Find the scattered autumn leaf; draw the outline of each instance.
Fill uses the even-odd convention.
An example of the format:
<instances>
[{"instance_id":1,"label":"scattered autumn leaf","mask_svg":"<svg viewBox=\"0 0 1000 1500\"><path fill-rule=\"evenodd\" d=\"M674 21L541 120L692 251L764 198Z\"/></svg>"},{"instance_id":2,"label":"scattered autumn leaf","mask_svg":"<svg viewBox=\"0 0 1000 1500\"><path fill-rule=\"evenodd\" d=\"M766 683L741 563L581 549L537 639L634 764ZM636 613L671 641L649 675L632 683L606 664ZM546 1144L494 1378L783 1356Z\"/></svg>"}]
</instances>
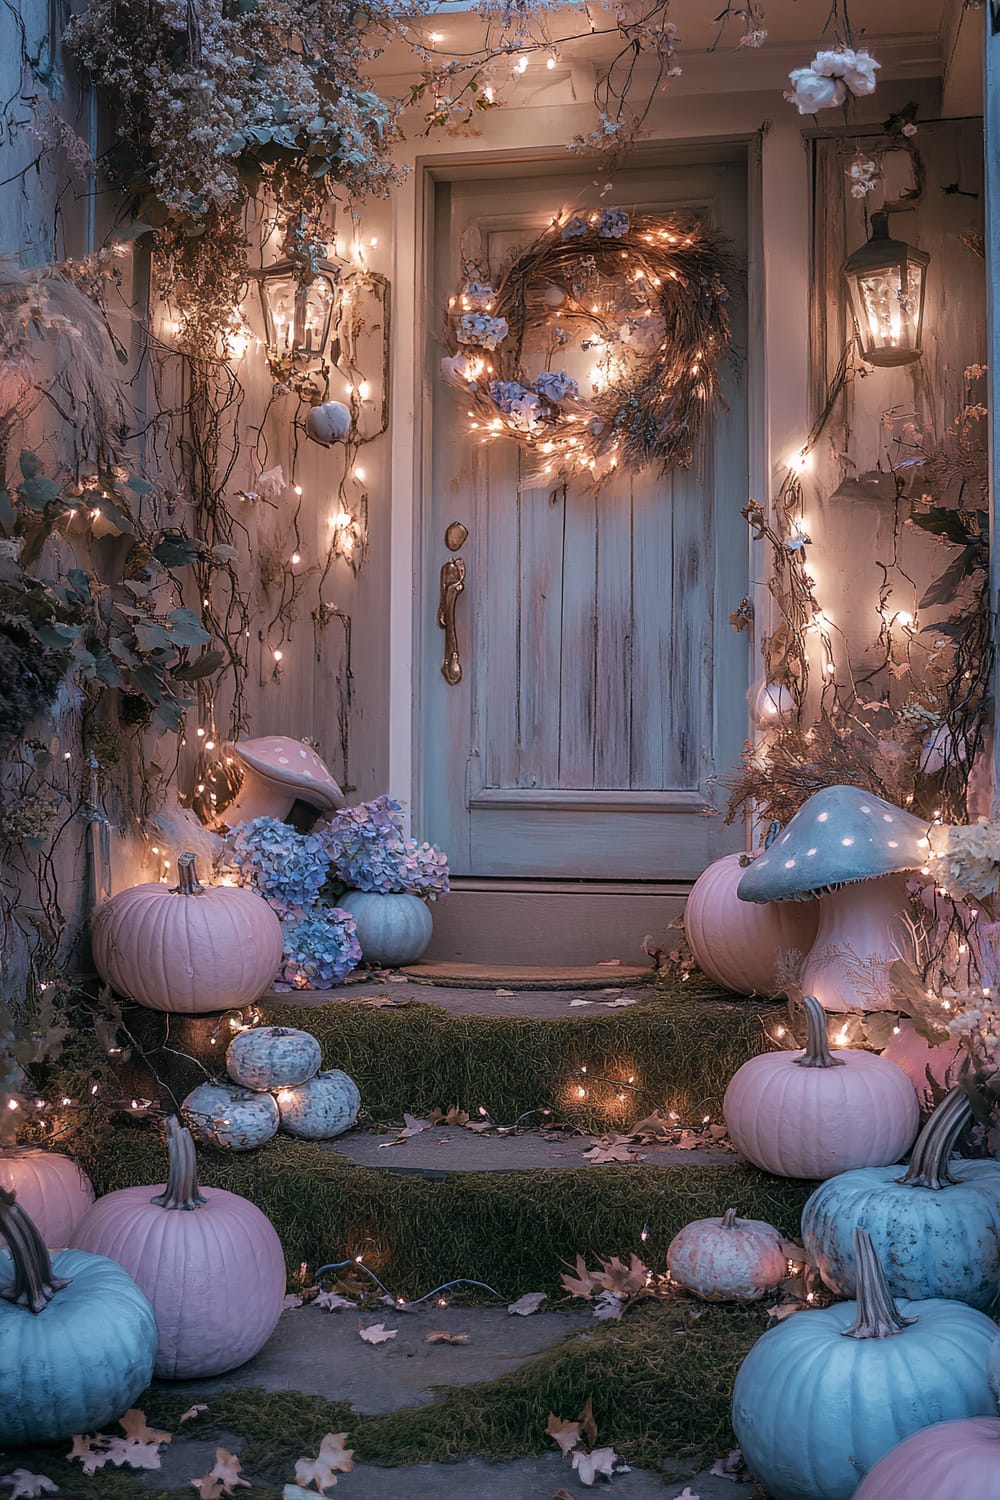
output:
<instances>
[{"instance_id":1,"label":"scattered autumn leaf","mask_svg":"<svg viewBox=\"0 0 1000 1500\"><path fill-rule=\"evenodd\" d=\"M0 1476L0 1485L11 1486L8 1500L35 1500L43 1495L58 1492L58 1486L47 1476L35 1474L23 1468L18 1468L4 1476Z\"/></svg>"},{"instance_id":2,"label":"scattered autumn leaf","mask_svg":"<svg viewBox=\"0 0 1000 1500\"><path fill-rule=\"evenodd\" d=\"M664 1110L656 1109L648 1116L637 1122L630 1131L631 1136L647 1142L665 1142L670 1140L676 1124L670 1120Z\"/></svg>"},{"instance_id":3,"label":"scattered autumn leaf","mask_svg":"<svg viewBox=\"0 0 1000 1500\"><path fill-rule=\"evenodd\" d=\"M575 1263L576 1277L566 1273L561 1274L561 1281L563 1286L571 1295L583 1298L590 1298L600 1285L593 1274L587 1269L582 1256L577 1255Z\"/></svg>"},{"instance_id":4,"label":"scattered autumn leaf","mask_svg":"<svg viewBox=\"0 0 1000 1500\"><path fill-rule=\"evenodd\" d=\"M107 1440L105 1435L100 1432L92 1436L83 1434L76 1434L71 1437L72 1449L66 1457L68 1461L87 1458L98 1445L103 1445Z\"/></svg>"},{"instance_id":5,"label":"scattered autumn leaf","mask_svg":"<svg viewBox=\"0 0 1000 1500\"><path fill-rule=\"evenodd\" d=\"M593 1164L612 1162L636 1162L638 1157L629 1137L614 1134L601 1138L582 1155Z\"/></svg>"},{"instance_id":6,"label":"scattered autumn leaf","mask_svg":"<svg viewBox=\"0 0 1000 1500\"><path fill-rule=\"evenodd\" d=\"M596 1320L605 1321L615 1321L620 1320L625 1304L625 1298L619 1293L604 1290L595 1300L593 1308L593 1316Z\"/></svg>"},{"instance_id":7,"label":"scattered autumn leaf","mask_svg":"<svg viewBox=\"0 0 1000 1500\"><path fill-rule=\"evenodd\" d=\"M619 957L614 959L605 961L599 961L597 967L617 967L621 965L622 961Z\"/></svg>"},{"instance_id":8,"label":"scattered autumn leaf","mask_svg":"<svg viewBox=\"0 0 1000 1500\"><path fill-rule=\"evenodd\" d=\"M362 1340L373 1345L379 1345L397 1336L398 1330L387 1330L382 1322L366 1327L359 1326L359 1335Z\"/></svg>"},{"instance_id":9,"label":"scattered autumn leaf","mask_svg":"<svg viewBox=\"0 0 1000 1500\"><path fill-rule=\"evenodd\" d=\"M294 1293L289 1293L284 1296L282 1303L282 1311L298 1309L303 1305L303 1297Z\"/></svg>"},{"instance_id":10,"label":"scattered autumn leaf","mask_svg":"<svg viewBox=\"0 0 1000 1500\"><path fill-rule=\"evenodd\" d=\"M194 1404L186 1410L179 1418L179 1423L181 1424L196 1417L203 1412L208 1410L207 1404Z\"/></svg>"},{"instance_id":11,"label":"scattered autumn leaf","mask_svg":"<svg viewBox=\"0 0 1000 1500\"><path fill-rule=\"evenodd\" d=\"M630 1255L628 1267L616 1256L606 1260L599 1260L603 1270L595 1275L595 1279L603 1290L630 1295L644 1289L649 1282L650 1271L634 1252Z\"/></svg>"},{"instance_id":12,"label":"scattered autumn leaf","mask_svg":"<svg viewBox=\"0 0 1000 1500\"><path fill-rule=\"evenodd\" d=\"M547 1299L547 1294L540 1292L530 1292L523 1295L507 1307L508 1315L529 1316L539 1311L542 1306Z\"/></svg>"},{"instance_id":13,"label":"scattered autumn leaf","mask_svg":"<svg viewBox=\"0 0 1000 1500\"><path fill-rule=\"evenodd\" d=\"M560 1488L552 1498L552 1500L576 1500L565 1488Z\"/></svg>"},{"instance_id":14,"label":"scattered autumn leaf","mask_svg":"<svg viewBox=\"0 0 1000 1500\"><path fill-rule=\"evenodd\" d=\"M456 1105L452 1105L446 1112L436 1107L428 1117L428 1124L432 1126L442 1125L451 1126L459 1126L467 1124L470 1120L470 1115Z\"/></svg>"},{"instance_id":15,"label":"scattered autumn leaf","mask_svg":"<svg viewBox=\"0 0 1000 1500\"><path fill-rule=\"evenodd\" d=\"M597 1002L581 998L571 999L569 1003L570 1007L579 1007L588 1006Z\"/></svg>"},{"instance_id":16,"label":"scattered autumn leaf","mask_svg":"<svg viewBox=\"0 0 1000 1500\"><path fill-rule=\"evenodd\" d=\"M407 997L392 998L387 994L358 997L353 1003L372 1008L401 1008L414 1003Z\"/></svg>"},{"instance_id":17,"label":"scattered autumn leaf","mask_svg":"<svg viewBox=\"0 0 1000 1500\"><path fill-rule=\"evenodd\" d=\"M575 1469L582 1484L592 1486L598 1476L602 1476L611 1479L619 1458L612 1448L605 1447L588 1452L577 1450L570 1455L573 1468Z\"/></svg>"},{"instance_id":18,"label":"scattered autumn leaf","mask_svg":"<svg viewBox=\"0 0 1000 1500\"><path fill-rule=\"evenodd\" d=\"M432 1123L431 1119L418 1119L404 1111L404 1128L395 1136L392 1141L380 1144L378 1149L385 1149L405 1141L415 1135L431 1128Z\"/></svg>"},{"instance_id":19,"label":"scattered autumn leaf","mask_svg":"<svg viewBox=\"0 0 1000 1500\"><path fill-rule=\"evenodd\" d=\"M596 1443L598 1430L592 1407L592 1397L588 1396L584 1406L577 1419L580 1425L582 1441L586 1444L588 1448L593 1448Z\"/></svg>"},{"instance_id":20,"label":"scattered autumn leaf","mask_svg":"<svg viewBox=\"0 0 1000 1500\"><path fill-rule=\"evenodd\" d=\"M619 997L619 998L603 1002L606 1008L623 1008L636 1005L638 1002L637 998L633 998Z\"/></svg>"},{"instance_id":21,"label":"scattered autumn leaf","mask_svg":"<svg viewBox=\"0 0 1000 1500\"><path fill-rule=\"evenodd\" d=\"M349 1473L353 1468L353 1450L345 1450L343 1445L348 1433L343 1432L336 1434L329 1433L324 1436L316 1459L301 1458L295 1463L295 1481L302 1486L314 1485L321 1495L337 1484L336 1472Z\"/></svg>"},{"instance_id":22,"label":"scattered autumn leaf","mask_svg":"<svg viewBox=\"0 0 1000 1500\"><path fill-rule=\"evenodd\" d=\"M144 1412L138 1409L132 1408L125 1412L119 1420L119 1424L125 1433L127 1437L138 1443L169 1444L172 1440L172 1436L169 1432L148 1428Z\"/></svg>"},{"instance_id":23,"label":"scattered autumn leaf","mask_svg":"<svg viewBox=\"0 0 1000 1500\"><path fill-rule=\"evenodd\" d=\"M742 1482L749 1478L749 1471L743 1457L741 1449L737 1447L729 1452L726 1457L715 1461L709 1471L712 1476L724 1478L736 1482Z\"/></svg>"},{"instance_id":24,"label":"scattered autumn leaf","mask_svg":"<svg viewBox=\"0 0 1000 1500\"><path fill-rule=\"evenodd\" d=\"M117 1467L127 1466L144 1469L158 1469L162 1466L158 1442L139 1442L129 1438L111 1437L108 1442L105 1458Z\"/></svg>"},{"instance_id":25,"label":"scattered autumn leaf","mask_svg":"<svg viewBox=\"0 0 1000 1500\"><path fill-rule=\"evenodd\" d=\"M452 1333L445 1330L433 1330L426 1335L425 1342L432 1344L441 1344L458 1345L467 1344L470 1340L470 1335L466 1332Z\"/></svg>"},{"instance_id":26,"label":"scattered autumn leaf","mask_svg":"<svg viewBox=\"0 0 1000 1500\"><path fill-rule=\"evenodd\" d=\"M330 1312L346 1309L356 1309L356 1304L350 1299L345 1297L334 1291L324 1292L319 1293L314 1300L314 1305L318 1308Z\"/></svg>"},{"instance_id":27,"label":"scattered autumn leaf","mask_svg":"<svg viewBox=\"0 0 1000 1500\"><path fill-rule=\"evenodd\" d=\"M580 1423L558 1418L550 1411L546 1428L546 1434L551 1437L558 1446L565 1457L577 1446L581 1438Z\"/></svg>"},{"instance_id":28,"label":"scattered autumn leaf","mask_svg":"<svg viewBox=\"0 0 1000 1500\"><path fill-rule=\"evenodd\" d=\"M511 990L503 988L497 988L494 993L499 997L509 998L514 996L515 992Z\"/></svg>"},{"instance_id":29,"label":"scattered autumn leaf","mask_svg":"<svg viewBox=\"0 0 1000 1500\"><path fill-rule=\"evenodd\" d=\"M676 1500L701 1500L700 1496L691 1491L690 1487L686 1486L684 1490L676 1497Z\"/></svg>"},{"instance_id":30,"label":"scattered autumn leaf","mask_svg":"<svg viewBox=\"0 0 1000 1500\"><path fill-rule=\"evenodd\" d=\"M250 1482L240 1477L241 1469L241 1459L222 1446L216 1448L216 1461L208 1475L201 1479L192 1479L190 1484L203 1487L199 1491L199 1500L217 1500L220 1495L231 1496L237 1487L250 1487ZM206 1482L215 1484L219 1487L213 1490L206 1487Z\"/></svg>"},{"instance_id":31,"label":"scattered autumn leaf","mask_svg":"<svg viewBox=\"0 0 1000 1500\"><path fill-rule=\"evenodd\" d=\"M223 1492L222 1481L209 1475L188 1481L197 1491L198 1500L221 1500Z\"/></svg>"}]
</instances>

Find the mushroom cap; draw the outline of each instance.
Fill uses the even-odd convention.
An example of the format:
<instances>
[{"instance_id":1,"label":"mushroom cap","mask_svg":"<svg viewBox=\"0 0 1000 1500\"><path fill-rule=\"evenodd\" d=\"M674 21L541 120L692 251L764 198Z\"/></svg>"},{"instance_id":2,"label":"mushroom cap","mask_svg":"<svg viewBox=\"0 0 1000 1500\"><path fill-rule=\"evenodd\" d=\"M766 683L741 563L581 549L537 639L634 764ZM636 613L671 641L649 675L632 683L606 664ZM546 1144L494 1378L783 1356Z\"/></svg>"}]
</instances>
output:
<instances>
[{"instance_id":1,"label":"mushroom cap","mask_svg":"<svg viewBox=\"0 0 1000 1500\"><path fill-rule=\"evenodd\" d=\"M872 794L848 784L822 788L799 809L773 844L748 867L737 888L738 899L761 902L808 899L836 887L924 866L929 857L928 823Z\"/></svg>"},{"instance_id":2,"label":"mushroom cap","mask_svg":"<svg viewBox=\"0 0 1000 1500\"><path fill-rule=\"evenodd\" d=\"M310 747L293 738L284 736L267 736L236 743L232 749L237 760L275 788L323 812L334 813L345 802L342 791L320 756Z\"/></svg>"}]
</instances>

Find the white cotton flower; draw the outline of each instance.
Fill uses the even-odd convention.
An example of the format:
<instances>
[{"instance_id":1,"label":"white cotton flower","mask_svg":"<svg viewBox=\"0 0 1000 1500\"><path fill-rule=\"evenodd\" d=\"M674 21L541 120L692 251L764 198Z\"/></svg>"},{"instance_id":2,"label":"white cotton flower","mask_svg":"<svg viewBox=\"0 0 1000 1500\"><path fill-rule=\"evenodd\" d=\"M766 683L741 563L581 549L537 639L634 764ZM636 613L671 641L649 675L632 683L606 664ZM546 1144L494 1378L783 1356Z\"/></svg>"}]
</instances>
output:
<instances>
[{"instance_id":1,"label":"white cotton flower","mask_svg":"<svg viewBox=\"0 0 1000 1500\"><path fill-rule=\"evenodd\" d=\"M820 76L839 79L851 93L857 96L871 95L875 89L875 71L881 65L871 57L867 49L836 48L817 53L810 66L812 71Z\"/></svg>"},{"instance_id":2,"label":"white cotton flower","mask_svg":"<svg viewBox=\"0 0 1000 1500\"><path fill-rule=\"evenodd\" d=\"M838 78L821 75L810 67L792 70L789 75L793 90L786 91L784 97L795 105L801 115L812 114L821 109L835 107L843 103L847 95L846 85Z\"/></svg>"}]
</instances>

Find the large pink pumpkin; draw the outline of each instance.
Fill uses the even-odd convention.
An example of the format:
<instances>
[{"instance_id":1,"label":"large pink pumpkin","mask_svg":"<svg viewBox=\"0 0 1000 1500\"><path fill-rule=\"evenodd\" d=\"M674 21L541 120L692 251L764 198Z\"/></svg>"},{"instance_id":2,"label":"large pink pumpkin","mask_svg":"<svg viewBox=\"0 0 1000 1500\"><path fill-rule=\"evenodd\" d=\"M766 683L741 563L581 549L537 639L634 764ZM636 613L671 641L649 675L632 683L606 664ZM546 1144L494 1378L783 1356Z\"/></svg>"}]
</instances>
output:
<instances>
[{"instance_id":1,"label":"large pink pumpkin","mask_svg":"<svg viewBox=\"0 0 1000 1500\"><path fill-rule=\"evenodd\" d=\"M901 1017L896 1031L880 1055L896 1064L910 1079L916 1089L922 1109L929 1112L934 1104L931 1079L944 1094L957 1084L970 1071L971 1059L960 1043L951 1040L932 1046L926 1042L909 1019Z\"/></svg>"},{"instance_id":2,"label":"large pink pumpkin","mask_svg":"<svg viewBox=\"0 0 1000 1500\"><path fill-rule=\"evenodd\" d=\"M870 1469L854 1496L854 1500L1000 1500L1000 1417L974 1417L936 1423L909 1436Z\"/></svg>"},{"instance_id":3,"label":"large pink pumpkin","mask_svg":"<svg viewBox=\"0 0 1000 1500\"><path fill-rule=\"evenodd\" d=\"M193 854L183 854L178 861L179 886L174 890L161 883L143 884L118 893L99 909L93 920L92 943L95 966L103 979L120 993L151 1009L185 1013L215 1012L243 1006L256 1000L273 981L281 960L283 945L282 925L265 900L248 888L225 886L202 887L196 879Z\"/></svg>"},{"instance_id":4,"label":"large pink pumpkin","mask_svg":"<svg viewBox=\"0 0 1000 1500\"><path fill-rule=\"evenodd\" d=\"M774 967L779 952L795 949L807 954L813 943L818 921L818 903L814 901L758 904L737 899L736 889L745 871L744 856L733 853L711 863L697 879L687 899L684 914L684 929L691 951L700 968L718 983L740 994L774 995L780 989Z\"/></svg>"},{"instance_id":5,"label":"large pink pumpkin","mask_svg":"<svg viewBox=\"0 0 1000 1500\"><path fill-rule=\"evenodd\" d=\"M159 1341L155 1373L165 1379L202 1378L232 1370L253 1357L270 1337L281 1313L285 1289L284 1257L278 1236L267 1217L250 1201L225 1190L198 1187L194 1144L189 1132L168 1119L169 1174L166 1186L121 1189L98 1200L78 1226L73 1246L113 1259L129 1273L153 1306Z\"/></svg>"},{"instance_id":6,"label":"large pink pumpkin","mask_svg":"<svg viewBox=\"0 0 1000 1500\"><path fill-rule=\"evenodd\" d=\"M0 1188L16 1192L18 1202L36 1226L47 1249L60 1249L69 1246L74 1229L94 1200L94 1190L89 1180L73 1159L61 1154L34 1148L16 1149L0 1152ZM0 1234L0 1245L5 1242Z\"/></svg>"},{"instance_id":7,"label":"large pink pumpkin","mask_svg":"<svg viewBox=\"0 0 1000 1500\"><path fill-rule=\"evenodd\" d=\"M825 1179L860 1166L885 1166L897 1162L913 1141L919 1125L918 1101L912 1083L896 1065L877 1054L855 1049L831 1050L828 1045L826 1013L814 996L804 996L802 1002L807 1018L807 1046L802 1050L765 1053L749 1059L737 1071L727 1088L723 1108L729 1135L738 1152L750 1163L775 1175L803 1179Z\"/></svg>"}]
</instances>

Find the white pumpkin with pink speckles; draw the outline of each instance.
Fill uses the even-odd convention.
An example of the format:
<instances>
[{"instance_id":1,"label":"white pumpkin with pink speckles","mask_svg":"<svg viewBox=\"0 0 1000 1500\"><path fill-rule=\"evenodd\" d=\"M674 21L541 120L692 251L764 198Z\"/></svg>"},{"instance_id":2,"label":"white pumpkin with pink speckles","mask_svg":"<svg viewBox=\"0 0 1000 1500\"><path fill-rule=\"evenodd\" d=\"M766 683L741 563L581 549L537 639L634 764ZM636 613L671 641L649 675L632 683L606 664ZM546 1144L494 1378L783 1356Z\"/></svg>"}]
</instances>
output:
<instances>
[{"instance_id":1,"label":"white pumpkin with pink speckles","mask_svg":"<svg viewBox=\"0 0 1000 1500\"><path fill-rule=\"evenodd\" d=\"M707 1301L755 1301L776 1287L788 1274L788 1265L779 1230L766 1222L736 1218L736 1208L729 1208L722 1217L697 1220L686 1225L672 1240L667 1251L667 1265L672 1281Z\"/></svg>"}]
</instances>

